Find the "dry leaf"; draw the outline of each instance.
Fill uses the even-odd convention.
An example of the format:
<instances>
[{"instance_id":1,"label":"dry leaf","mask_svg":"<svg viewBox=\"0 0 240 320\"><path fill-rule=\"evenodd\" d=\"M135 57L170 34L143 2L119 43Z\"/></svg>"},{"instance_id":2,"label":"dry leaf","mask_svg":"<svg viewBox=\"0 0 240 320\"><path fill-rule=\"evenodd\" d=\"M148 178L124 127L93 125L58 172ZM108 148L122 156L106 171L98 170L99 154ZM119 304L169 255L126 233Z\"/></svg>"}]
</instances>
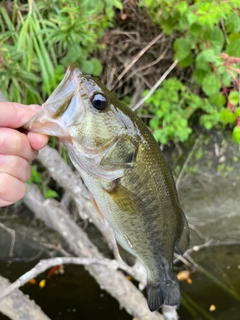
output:
<instances>
[{"instance_id":1,"label":"dry leaf","mask_svg":"<svg viewBox=\"0 0 240 320\"><path fill-rule=\"evenodd\" d=\"M44 279L39 282L39 286L41 289L45 287L46 283L46 280Z\"/></svg>"},{"instance_id":2,"label":"dry leaf","mask_svg":"<svg viewBox=\"0 0 240 320\"><path fill-rule=\"evenodd\" d=\"M184 281L188 279L190 274L189 271L185 270L186 271L180 271L177 275L178 280L180 281Z\"/></svg>"},{"instance_id":3,"label":"dry leaf","mask_svg":"<svg viewBox=\"0 0 240 320\"><path fill-rule=\"evenodd\" d=\"M36 280L37 279L33 278L29 280L28 283L35 285L36 284Z\"/></svg>"},{"instance_id":4,"label":"dry leaf","mask_svg":"<svg viewBox=\"0 0 240 320\"><path fill-rule=\"evenodd\" d=\"M209 309L210 313L211 312L216 310L216 306L212 304Z\"/></svg>"}]
</instances>

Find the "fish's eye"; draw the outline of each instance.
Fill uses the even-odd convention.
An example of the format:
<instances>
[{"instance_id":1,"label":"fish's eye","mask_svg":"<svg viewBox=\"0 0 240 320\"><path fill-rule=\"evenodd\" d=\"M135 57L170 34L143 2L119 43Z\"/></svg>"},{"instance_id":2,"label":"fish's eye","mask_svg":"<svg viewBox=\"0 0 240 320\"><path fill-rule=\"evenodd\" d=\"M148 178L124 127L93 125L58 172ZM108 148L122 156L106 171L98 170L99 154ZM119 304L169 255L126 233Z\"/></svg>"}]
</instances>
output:
<instances>
[{"instance_id":1,"label":"fish's eye","mask_svg":"<svg viewBox=\"0 0 240 320\"><path fill-rule=\"evenodd\" d=\"M91 100L93 107L98 110L103 110L107 107L108 103L107 99L104 95L100 93L96 93L95 96L94 94Z\"/></svg>"}]
</instances>

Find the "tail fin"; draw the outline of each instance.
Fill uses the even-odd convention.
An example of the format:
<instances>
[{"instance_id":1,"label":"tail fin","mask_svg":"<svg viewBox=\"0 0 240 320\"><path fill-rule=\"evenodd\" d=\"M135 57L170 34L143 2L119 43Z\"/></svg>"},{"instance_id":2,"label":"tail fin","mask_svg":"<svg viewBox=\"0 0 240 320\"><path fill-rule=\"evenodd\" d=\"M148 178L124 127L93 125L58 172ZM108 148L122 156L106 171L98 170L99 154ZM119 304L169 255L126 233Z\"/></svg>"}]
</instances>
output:
<instances>
[{"instance_id":1,"label":"tail fin","mask_svg":"<svg viewBox=\"0 0 240 320\"><path fill-rule=\"evenodd\" d=\"M159 309L162 305L176 306L180 305L181 301L181 297L179 289L179 285L177 281L172 281L169 283L162 283L160 282L148 284L147 288L148 304L150 311L155 311Z\"/></svg>"}]
</instances>

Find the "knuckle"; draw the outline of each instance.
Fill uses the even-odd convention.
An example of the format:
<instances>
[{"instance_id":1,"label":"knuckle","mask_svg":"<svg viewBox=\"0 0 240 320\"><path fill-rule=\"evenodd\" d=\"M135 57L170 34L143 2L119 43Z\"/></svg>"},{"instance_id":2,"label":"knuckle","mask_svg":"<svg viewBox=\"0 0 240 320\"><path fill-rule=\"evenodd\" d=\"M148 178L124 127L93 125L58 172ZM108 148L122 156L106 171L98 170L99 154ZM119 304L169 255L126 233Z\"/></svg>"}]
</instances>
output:
<instances>
[{"instance_id":1,"label":"knuckle","mask_svg":"<svg viewBox=\"0 0 240 320\"><path fill-rule=\"evenodd\" d=\"M22 152L23 149L24 151L24 143L23 139L24 141L22 134L17 133L16 135L15 133L14 141L11 143L13 143L13 147L16 153L18 154Z\"/></svg>"},{"instance_id":2,"label":"knuckle","mask_svg":"<svg viewBox=\"0 0 240 320\"><path fill-rule=\"evenodd\" d=\"M0 173L0 198L9 202L13 203L23 198L25 194L26 190L26 187L24 183L16 178L15 178L8 174L4 173Z\"/></svg>"},{"instance_id":3,"label":"knuckle","mask_svg":"<svg viewBox=\"0 0 240 320\"><path fill-rule=\"evenodd\" d=\"M0 135L0 152L3 150L5 150L7 146L8 142L8 140L6 134L4 134L4 131L0 130L2 131Z\"/></svg>"},{"instance_id":4,"label":"knuckle","mask_svg":"<svg viewBox=\"0 0 240 320\"><path fill-rule=\"evenodd\" d=\"M17 201L21 199L25 196L26 191L26 187L24 183L22 182L21 184L20 182L19 191L17 195L17 200L14 201Z\"/></svg>"},{"instance_id":5,"label":"knuckle","mask_svg":"<svg viewBox=\"0 0 240 320\"><path fill-rule=\"evenodd\" d=\"M31 165L30 167L29 163L27 163L25 171L25 175L24 182L25 182L30 179L31 175Z\"/></svg>"},{"instance_id":6,"label":"knuckle","mask_svg":"<svg viewBox=\"0 0 240 320\"><path fill-rule=\"evenodd\" d=\"M5 173L0 173L0 195L3 193L6 186L7 182L8 175Z\"/></svg>"}]
</instances>

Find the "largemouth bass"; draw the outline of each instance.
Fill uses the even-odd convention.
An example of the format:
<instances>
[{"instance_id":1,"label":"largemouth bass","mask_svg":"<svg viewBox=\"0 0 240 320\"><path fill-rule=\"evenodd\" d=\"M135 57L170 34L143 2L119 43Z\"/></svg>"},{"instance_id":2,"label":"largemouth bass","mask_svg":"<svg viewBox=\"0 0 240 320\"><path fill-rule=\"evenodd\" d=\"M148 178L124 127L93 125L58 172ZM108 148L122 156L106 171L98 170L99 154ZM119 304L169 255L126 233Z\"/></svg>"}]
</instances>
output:
<instances>
[{"instance_id":1,"label":"largemouth bass","mask_svg":"<svg viewBox=\"0 0 240 320\"><path fill-rule=\"evenodd\" d=\"M141 119L115 97L99 80L84 74L72 64L67 71L63 80L42 107L39 113L25 126L28 130L58 137L66 147L73 163L77 169L103 215L114 231L120 256L128 265L133 266L137 258L141 261L147 270L147 292L149 309L153 311L164 305L178 306L181 300L178 281L173 269L173 255L175 246L181 254L188 248L188 224L180 206L172 175L161 150L150 132Z\"/></svg>"}]
</instances>

